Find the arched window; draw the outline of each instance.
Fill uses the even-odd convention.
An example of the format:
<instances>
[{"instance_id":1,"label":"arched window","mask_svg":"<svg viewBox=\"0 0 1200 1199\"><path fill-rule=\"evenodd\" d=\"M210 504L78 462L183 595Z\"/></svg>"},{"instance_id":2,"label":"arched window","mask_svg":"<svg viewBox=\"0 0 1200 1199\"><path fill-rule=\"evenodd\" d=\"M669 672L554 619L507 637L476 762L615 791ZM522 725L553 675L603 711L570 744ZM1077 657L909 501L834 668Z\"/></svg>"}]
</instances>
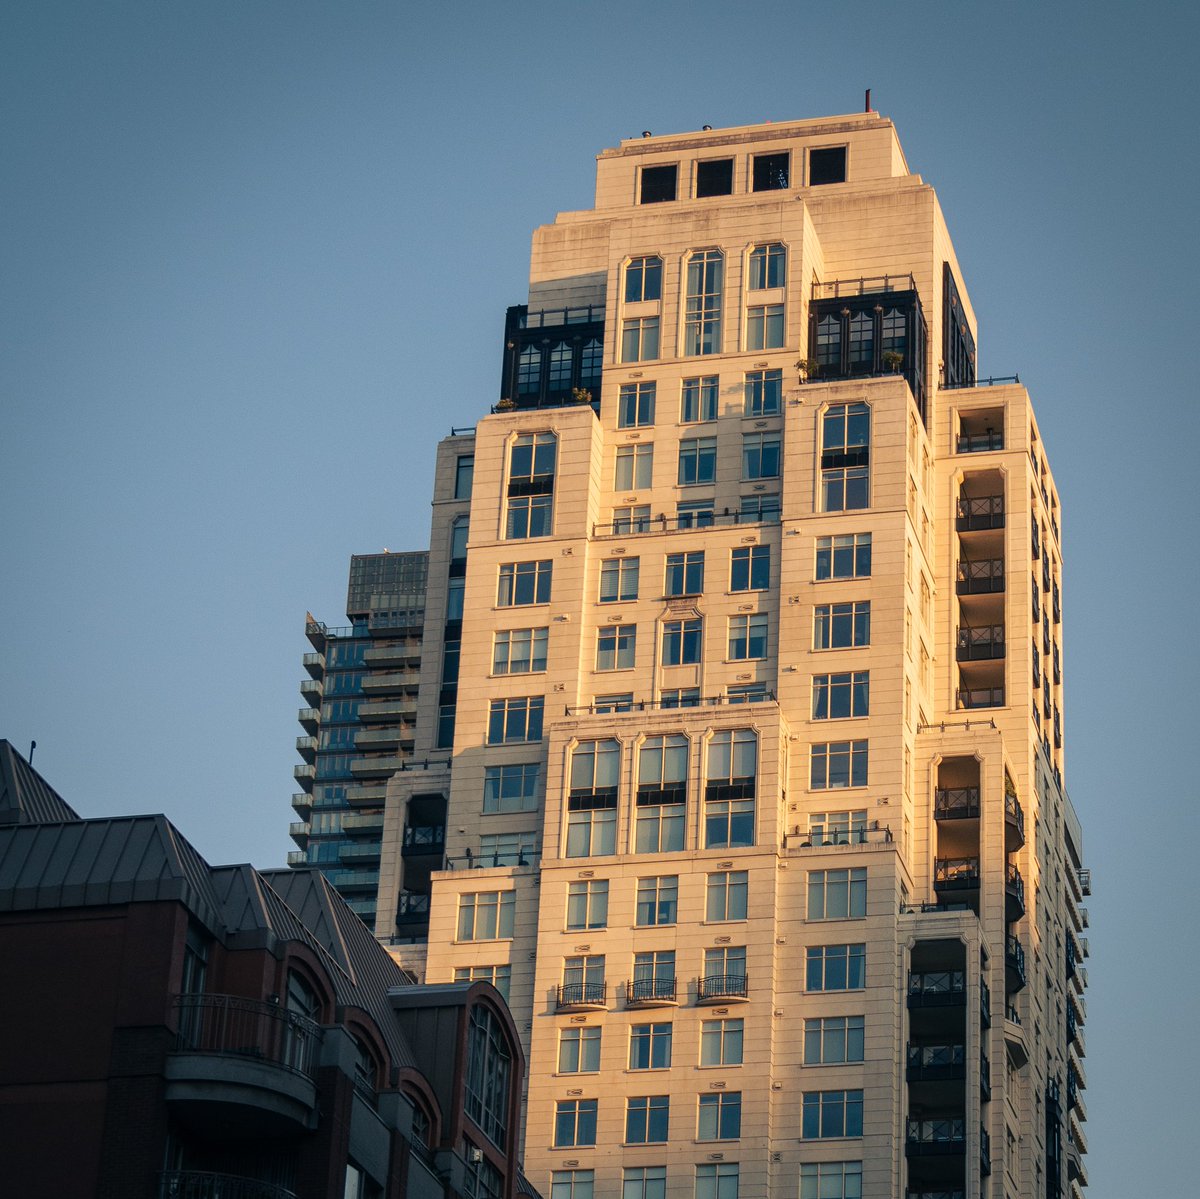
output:
<instances>
[{"instance_id":1,"label":"arched window","mask_svg":"<svg viewBox=\"0 0 1200 1199\"><path fill-rule=\"evenodd\" d=\"M567 390L571 386L572 370L572 349L569 343L561 342L554 345L550 353L549 376L548 388L552 391L560 391Z\"/></svg>"},{"instance_id":2,"label":"arched window","mask_svg":"<svg viewBox=\"0 0 1200 1199\"><path fill-rule=\"evenodd\" d=\"M816 350L816 358L821 367L830 367L840 371L841 353L841 322L835 315L827 315L820 320L817 327Z\"/></svg>"},{"instance_id":3,"label":"arched window","mask_svg":"<svg viewBox=\"0 0 1200 1199\"><path fill-rule=\"evenodd\" d=\"M874 352L874 324L872 314L868 312L859 312L849 322L849 357L851 369L861 371L869 370L873 364Z\"/></svg>"},{"instance_id":4,"label":"arched window","mask_svg":"<svg viewBox=\"0 0 1200 1199\"><path fill-rule=\"evenodd\" d=\"M894 308L887 311L882 318L881 335L881 349L883 353L893 352L902 354L906 352L907 335L906 334L907 322L905 314Z\"/></svg>"},{"instance_id":5,"label":"arched window","mask_svg":"<svg viewBox=\"0 0 1200 1199\"><path fill-rule=\"evenodd\" d=\"M540 389L540 380L542 356L541 350L533 346L526 346L521 352L518 360L517 387L518 395L537 395Z\"/></svg>"},{"instance_id":6,"label":"arched window","mask_svg":"<svg viewBox=\"0 0 1200 1199\"><path fill-rule=\"evenodd\" d=\"M603 347L599 339L590 339L583 347L581 356L580 379L580 386L586 388L592 388L599 384L601 376Z\"/></svg>"}]
</instances>

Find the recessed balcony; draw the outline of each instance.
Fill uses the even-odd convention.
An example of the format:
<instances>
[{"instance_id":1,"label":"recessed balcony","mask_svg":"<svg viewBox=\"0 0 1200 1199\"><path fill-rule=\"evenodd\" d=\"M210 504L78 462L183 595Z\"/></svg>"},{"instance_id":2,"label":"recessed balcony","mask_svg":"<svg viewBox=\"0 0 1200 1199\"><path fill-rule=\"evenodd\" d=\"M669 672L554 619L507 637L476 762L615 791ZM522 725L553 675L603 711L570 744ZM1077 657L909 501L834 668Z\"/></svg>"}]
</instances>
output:
<instances>
[{"instance_id":1,"label":"recessed balcony","mask_svg":"<svg viewBox=\"0 0 1200 1199\"><path fill-rule=\"evenodd\" d=\"M697 1004L709 1004L748 1001L748 976L745 974L702 976L696 980Z\"/></svg>"},{"instance_id":2,"label":"recessed balcony","mask_svg":"<svg viewBox=\"0 0 1200 1199\"><path fill-rule=\"evenodd\" d=\"M980 885L981 875L978 857L936 859L933 882L935 891L940 899L948 893L978 892Z\"/></svg>"},{"instance_id":3,"label":"recessed balcony","mask_svg":"<svg viewBox=\"0 0 1200 1199\"><path fill-rule=\"evenodd\" d=\"M966 1122L960 1117L949 1117L940 1119L908 1120L906 1130L906 1153L908 1157L925 1156L962 1156L966 1151Z\"/></svg>"},{"instance_id":4,"label":"recessed balcony","mask_svg":"<svg viewBox=\"0 0 1200 1199\"><path fill-rule=\"evenodd\" d=\"M927 971L909 973L907 1008L964 1007L966 1002L966 975L964 971Z\"/></svg>"},{"instance_id":5,"label":"recessed balcony","mask_svg":"<svg viewBox=\"0 0 1200 1199\"><path fill-rule=\"evenodd\" d=\"M961 1044L938 1044L916 1045L910 1044L907 1049L906 1079L910 1082L938 1082L964 1079L966 1075L965 1056L965 1046Z\"/></svg>"},{"instance_id":6,"label":"recessed balcony","mask_svg":"<svg viewBox=\"0 0 1200 1199\"><path fill-rule=\"evenodd\" d=\"M960 454L998 451L1004 449L1004 438L1002 430L988 429L982 432L968 432L960 433L956 439L956 452Z\"/></svg>"},{"instance_id":7,"label":"recessed balcony","mask_svg":"<svg viewBox=\"0 0 1200 1199\"><path fill-rule=\"evenodd\" d=\"M956 647L956 657L959 662L992 661L1004 658L1006 652L1005 627L1001 624L973 627L960 627L957 632Z\"/></svg>"},{"instance_id":8,"label":"recessed balcony","mask_svg":"<svg viewBox=\"0 0 1200 1199\"><path fill-rule=\"evenodd\" d=\"M626 1006L632 1008L677 1006L677 983L674 977L636 979L628 981L625 988Z\"/></svg>"},{"instance_id":9,"label":"recessed balcony","mask_svg":"<svg viewBox=\"0 0 1200 1199\"><path fill-rule=\"evenodd\" d=\"M1015 863L1008 863L1006 867L1005 884L1006 914L1006 922L1013 923L1021 918L1025 913L1025 887L1023 878Z\"/></svg>"},{"instance_id":10,"label":"recessed balcony","mask_svg":"<svg viewBox=\"0 0 1200 1199\"><path fill-rule=\"evenodd\" d=\"M427 926L429 921L430 898L428 894L405 892L398 896L396 927L403 930L410 930L420 926Z\"/></svg>"},{"instance_id":11,"label":"recessed balcony","mask_svg":"<svg viewBox=\"0 0 1200 1199\"><path fill-rule=\"evenodd\" d=\"M961 688L956 691L956 707L960 710L968 710L1005 707L1005 687L978 687L976 688Z\"/></svg>"},{"instance_id":12,"label":"recessed balcony","mask_svg":"<svg viewBox=\"0 0 1200 1199\"><path fill-rule=\"evenodd\" d=\"M1005 588L1005 564L1003 558L988 558L976 561L961 560L957 563L956 576L956 592L960 595L993 594L1003 592Z\"/></svg>"},{"instance_id":13,"label":"recessed balcony","mask_svg":"<svg viewBox=\"0 0 1200 1199\"><path fill-rule=\"evenodd\" d=\"M1005 1046L1009 1060L1015 1069L1023 1068L1029 1061L1029 1052L1027 1038L1017 1009L1010 1004L1005 1011L1004 1030Z\"/></svg>"},{"instance_id":14,"label":"recessed balcony","mask_svg":"<svg viewBox=\"0 0 1200 1199\"><path fill-rule=\"evenodd\" d=\"M588 1010L601 1010L607 1008L607 987L605 981L562 984L556 987L555 1007L557 1011Z\"/></svg>"},{"instance_id":15,"label":"recessed balcony","mask_svg":"<svg viewBox=\"0 0 1200 1199\"><path fill-rule=\"evenodd\" d=\"M402 855L408 857L431 855L442 856L445 848L445 827L441 825L410 825L405 827L403 836Z\"/></svg>"},{"instance_id":16,"label":"recessed balcony","mask_svg":"<svg viewBox=\"0 0 1200 1199\"><path fill-rule=\"evenodd\" d=\"M317 1101L314 1072L321 1031L316 1023L277 1004L227 995L178 995L175 1000L177 1038L166 1064L166 1100L182 1123L200 1134L222 1140L294 1135L311 1130L316 1125Z\"/></svg>"},{"instance_id":17,"label":"recessed balcony","mask_svg":"<svg viewBox=\"0 0 1200 1199\"><path fill-rule=\"evenodd\" d=\"M259 1180L238 1175L190 1170L164 1171L159 1177L158 1199L297 1199L295 1193L283 1187Z\"/></svg>"},{"instance_id":18,"label":"recessed balcony","mask_svg":"<svg viewBox=\"0 0 1200 1199\"><path fill-rule=\"evenodd\" d=\"M373 756L353 760L350 764L351 775L355 778L386 778L403 768L408 759L406 756L390 755Z\"/></svg>"},{"instance_id":19,"label":"recessed balcony","mask_svg":"<svg viewBox=\"0 0 1200 1199\"><path fill-rule=\"evenodd\" d=\"M1008 934L1005 943L1005 966L1006 992L1010 994L1018 992L1024 988L1027 982L1025 951L1019 938L1014 934Z\"/></svg>"},{"instance_id":20,"label":"recessed balcony","mask_svg":"<svg viewBox=\"0 0 1200 1199\"><path fill-rule=\"evenodd\" d=\"M976 787L938 789L935 793L935 820L942 821L978 819L981 811L980 800L980 789Z\"/></svg>"},{"instance_id":21,"label":"recessed balcony","mask_svg":"<svg viewBox=\"0 0 1200 1199\"><path fill-rule=\"evenodd\" d=\"M960 497L956 503L956 527L959 532L974 532L998 529L1005 527L1005 511L1003 494L978 497Z\"/></svg>"}]
</instances>

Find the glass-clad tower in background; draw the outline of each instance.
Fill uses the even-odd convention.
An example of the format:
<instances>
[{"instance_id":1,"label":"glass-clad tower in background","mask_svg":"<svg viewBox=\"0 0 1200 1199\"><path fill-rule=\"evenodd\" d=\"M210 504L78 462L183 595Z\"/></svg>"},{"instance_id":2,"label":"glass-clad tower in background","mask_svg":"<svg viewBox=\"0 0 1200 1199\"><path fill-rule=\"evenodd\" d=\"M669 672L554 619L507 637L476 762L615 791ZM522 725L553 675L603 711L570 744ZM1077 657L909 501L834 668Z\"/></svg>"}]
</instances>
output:
<instances>
[{"instance_id":1,"label":"glass-clad tower in background","mask_svg":"<svg viewBox=\"0 0 1200 1199\"><path fill-rule=\"evenodd\" d=\"M811 1199L1056 1199L1084 1188L1086 915L1081 828L1064 786L1062 510L1030 399L1020 381L977 376L977 322L936 194L907 164L891 121L873 113L630 140L599 154L595 206L535 231L528 294L507 316L499 402L472 432L455 432L438 449L414 763L388 781L377 930L400 961L432 983L487 978L507 993L530 1062L523 1145L531 1181L553 1199L753 1199L776 1194ZM445 855L432 872L405 852L411 830L445 802Z\"/></svg>"},{"instance_id":2,"label":"glass-clad tower in background","mask_svg":"<svg viewBox=\"0 0 1200 1199\"><path fill-rule=\"evenodd\" d=\"M387 780L411 757L416 717L428 556L425 552L386 553L352 556L346 608L348 626L331 628L307 615L306 634L312 648L302 659L306 675L299 686L306 705L297 715L303 730L295 745L304 762L293 770L301 790L293 795L293 807L301 819L291 824L291 835L299 848L288 855L290 866L317 865L368 926L374 930L379 896L380 862ZM441 842L430 848L440 861Z\"/></svg>"}]
</instances>

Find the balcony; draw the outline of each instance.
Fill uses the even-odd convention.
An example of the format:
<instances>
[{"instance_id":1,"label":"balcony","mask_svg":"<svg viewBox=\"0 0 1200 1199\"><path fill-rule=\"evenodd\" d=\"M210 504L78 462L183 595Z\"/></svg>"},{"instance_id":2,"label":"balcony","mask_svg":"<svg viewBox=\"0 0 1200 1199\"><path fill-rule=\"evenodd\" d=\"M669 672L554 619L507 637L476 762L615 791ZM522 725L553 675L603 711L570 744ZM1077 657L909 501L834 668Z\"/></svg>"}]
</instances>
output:
<instances>
[{"instance_id":1,"label":"balcony","mask_svg":"<svg viewBox=\"0 0 1200 1199\"><path fill-rule=\"evenodd\" d=\"M967 532L1002 529L1005 525L1004 495L992 495L981 497L960 497L956 504L956 529L960 532Z\"/></svg>"},{"instance_id":2,"label":"balcony","mask_svg":"<svg viewBox=\"0 0 1200 1199\"><path fill-rule=\"evenodd\" d=\"M908 987L907 1008L964 1007L966 1002L966 973L961 971L910 972Z\"/></svg>"},{"instance_id":3,"label":"balcony","mask_svg":"<svg viewBox=\"0 0 1200 1199\"><path fill-rule=\"evenodd\" d=\"M377 843L344 843L338 847L338 858L340 862L352 865L358 865L379 864L381 856L381 846Z\"/></svg>"},{"instance_id":4,"label":"balcony","mask_svg":"<svg viewBox=\"0 0 1200 1199\"><path fill-rule=\"evenodd\" d=\"M906 1153L908 1157L964 1155L966 1146L966 1125L964 1119L955 1117L940 1119L908 1120L906 1130Z\"/></svg>"},{"instance_id":5,"label":"balcony","mask_svg":"<svg viewBox=\"0 0 1200 1199\"><path fill-rule=\"evenodd\" d=\"M202 1135L225 1139L235 1129L239 1137L296 1135L315 1128L317 1095L313 1078L321 1030L316 1023L277 1004L234 996L214 994L176 996L174 1003L178 1034L166 1066L166 1101L183 1124Z\"/></svg>"},{"instance_id":6,"label":"balcony","mask_svg":"<svg viewBox=\"0 0 1200 1199\"><path fill-rule=\"evenodd\" d=\"M961 454L1004 450L1004 436L1002 430L989 430L979 433L967 433L959 434L956 440L956 452Z\"/></svg>"},{"instance_id":7,"label":"balcony","mask_svg":"<svg viewBox=\"0 0 1200 1199\"><path fill-rule=\"evenodd\" d=\"M325 876L329 883L342 893L353 893L375 891L378 887L380 876L380 871L348 869L344 870L324 870Z\"/></svg>"},{"instance_id":8,"label":"balcony","mask_svg":"<svg viewBox=\"0 0 1200 1199\"><path fill-rule=\"evenodd\" d=\"M1005 892L1006 908L1005 915L1007 923L1014 923L1024 915L1026 910L1025 899L1025 887L1023 878L1015 863L1008 863L1006 867L1005 882Z\"/></svg>"},{"instance_id":9,"label":"balcony","mask_svg":"<svg viewBox=\"0 0 1200 1199\"><path fill-rule=\"evenodd\" d=\"M381 833L384 825L384 815L381 811L342 816L342 831L351 835L377 833Z\"/></svg>"},{"instance_id":10,"label":"balcony","mask_svg":"<svg viewBox=\"0 0 1200 1199\"><path fill-rule=\"evenodd\" d=\"M399 748L402 744L406 744L411 748L414 735L413 725L405 726L401 725L382 728L376 727L364 728L356 733L354 743L356 749L369 751L395 749Z\"/></svg>"},{"instance_id":11,"label":"balcony","mask_svg":"<svg viewBox=\"0 0 1200 1199\"><path fill-rule=\"evenodd\" d=\"M986 1102L990 1101L991 1097L991 1083L990 1060L986 1054L981 1053L980 1058L980 1085L981 1101Z\"/></svg>"},{"instance_id":12,"label":"balcony","mask_svg":"<svg viewBox=\"0 0 1200 1199\"><path fill-rule=\"evenodd\" d=\"M386 672L366 675L362 681L363 692L368 695L389 692L395 692L417 687L419 683L419 672L414 670Z\"/></svg>"},{"instance_id":13,"label":"balcony","mask_svg":"<svg viewBox=\"0 0 1200 1199\"><path fill-rule=\"evenodd\" d=\"M420 643L410 644L374 645L366 650L363 657L367 667L398 666L419 662L421 651Z\"/></svg>"},{"instance_id":14,"label":"balcony","mask_svg":"<svg viewBox=\"0 0 1200 1199\"><path fill-rule=\"evenodd\" d=\"M300 694L311 704L319 704L323 695L323 684L319 679L303 679L300 684Z\"/></svg>"},{"instance_id":15,"label":"balcony","mask_svg":"<svg viewBox=\"0 0 1200 1199\"><path fill-rule=\"evenodd\" d=\"M291 800L292 807L298 814L306 818L310 812L313 804L313 797L307 792L302 791L293 793Z\"/></svg>"},{"instance_id":16,"label":"balcony","mask_svg":"<svg viewBox=\"0 0 1200 1199\"><path fill-rule=\"evenodd\" d=\"M386 782L381 783L350 785L346 787L346 801L351 804L381 804L385 801L387 788Z\"/></svg>"},{"instance_id":17,"label":"balcony","mask_svg":"<svg viewBox=\"0 0 1200 1199\"><path fill-rule=\"evenodd\" d=\"M956 691L956 707L960 710L968 710L1005 707L1005 689L1001 687L983 688L964 688Z\"/></svg>"},{"instance_id":18,"label":"balcony","mask_svg":"<svg viewBox=\"0 0 1200 1199\"><path fill-rule=\"evenodd\" d=\"M904 1192L904 1199L966 1199L966 1192L960 1189L914 1190L909 1189Z\"/></svg>"},{"instance_id":19,"label":"balcony","mask_svg":"<svg viewBox=\"0 0 1200 1199\"><path fill-rule=\"evenodd\" d=\"M299 867L309 865L306 850L293 850L287 852L286 859L286 864L290 867Z\"/></svg>"},{"instance_id":20,"label":"balcony","mask_svg":"<svg viewBox=\"0 0 1200 1199\"><path fill-rule=\"evenodd\" d=\"M975 857L936 859L933 880L934 888L940 899L945 892L975 892L979 890L981 876L979 859Z\"/></svg>"},{"instance_id":21,"label":"balcony","mask_svg":"<svg viewBox=\"0 0 1200 1199\"><path fill-rule=\"evenodd\" d=\"M306 787L310 791L316 776L316 765L308 764L301 765L296 765L293 770L293 776L301 785Z\"/></svg>"},{"instance_id":22,"label":"balcony","mask_svg":"<svg viewBox=\"0 0 1200 1199\"><path fill-rule=\"evenodd\" d=\"M959 627L957 634L956 655L958 662L990 661L1004 658L1006 650L1005 629L1002 624L973 627Z\"/></svg>"},{"instance_id":23,"label":"balcony","mask_svg":"<svg viewBox=\"0 0 1200 1199\"><path fill-rule=\"evenodd\" d=\"M592 537L623 537L652 534L689 531L721 526L757 526L768 523L777 524L781 518L777 509L770 514L743 514L739 512L710 512L671 517L661 514L643 517L633 517L606 524L592 524Z\"/></svg>"},{"instance_id":24,"label":"balcony","mask_svg":"<svg viewBox=\"0 0 1200 1199\"><path fill-rule=\"evenodd\" d=\"M634 979L627 982L625 988L626 1006L633 1008L642 1008L672 1006L678 1005L676 977Z\"/></svg>"},{"instance_id":25,"label":"balcony","mask_svg":"<svg viewBox=\"0 0 1200 1199\"><path fill-rule=\"evenodd\" d=\"M1006 791L1005 795L1004 810L1006 830L1006 852L1012 852L1024 845L1025 841L1025 822L1023 809L1016 794Z\"/></svg>"},{"instance_id":26,"label":"balcony","mask_svg":"<svg viewBox=\"0 0 1200 1199\"><path fill-rule=\"evenodd\" d=\"M312 679L318 680L323 678L325 671L325 657L323 653L311 652L302 655L302 665Z\"/></svg>"},{"instance_id":27,"label":"balcony","mask_svg":"<svg viewBox=\"0 0 1200 1199\"><path fill-rule=\"evenodd\" d=\"M991 1175L990 1136L985 1127L981 1123L980 1128L980 1167L981 1175L985 1177Z\"/></svg>"},{"instance_id":28,"label":"balcony","mask_svg":"<svg viewBox=\"0 0 1200 1199\"><path fill-rule=\"evenodd\" d=\"M960 595L989 594L1004 592L1005 588L1005 564L1003 558L993 558L976 561L958 560L956 571L956 592Z\"/></svg>"},{"instance_id":29,"label":"balcony","mask_svg":"<svg viewBox=\"0 0 1200 1199\"><path fill-rule=\"evenodd\" d=\"M744 974L723 974L701 977L696 980L697 1003L705 1004L748 1001L748 976Z\"/></svg>"},{"instance_id":30,"label":"balcony","mask_svg":"<svg viewBox=\"0 0 1200 1199\"><path fill-rule=\"evenodd\" d=\"M980 789L976 787L951 789L938 789L935 793L935 801L934 816L937 821L976 819L980 816Z\"/></svg>"},{"instance_id":31,"label":"balcony","mask_svg":"<svg viewBox=\"0 0 1200 1199\"><path fill-rule=\"evenodd\" d=\"M198 1171L166 1171L159 1176L158 1199L296 1199L294 1192L270 1183L235 1175Z\"/></svg>"},{"instance_id":32,"label":"balcony","mask_svg":"<svg viewBox=\"0 0 1200 1199\"><path fill-rule=\"evenodd\" d=\"M572 307L530 311L526 305L510 306L506 312L500 394L502 402L519 410L569 406L579 403L575 392L589 392L598 405L602 378L601 357L604 335L604 305Z\"/></svg>"},{"instance_id":33,"label":"balcony","mask_svg":"<svg viewBox=\"0 0 1200 1199\"><path fill-rule=\"evenodd\" d=\"M360 722L367 723L378 721L402 719L408 717L415 717L417 709L417 702L415 698L405 698L366 703L360 703L357 713Z\"/></svg>"},{"instance_id":34,"label":"balcony","mask_svg":"<svg viewBox=\"0 0 1200 1199\"><path fill-rule=\"evenodd\" d=\"M318 745L318 739L314 736L301 736L296 739L295 746L297 751L304 760L309 763L315 762Z\"/></svg>"},{"instance_id":35,"label":"balcony","mask_svg":"<svg viewBox=\"0 0 1200 1199\"><path fill-rule=\"evenodd\" d=\"M319 708L313 707L306 707L298 710L297 719L308 734L316 734L320 721L320 712Z\"/></svg>"},{"instance_id":36,"label":"balcony","mask_svg":"<svg viewBox=\"0 0 1200 1199\"><path fill-rule=\"evenodd\" d=\"M398 899L396 921L397 927L406 930L415 926L428 925L430 905L430 896L426 894L404 892L399 895Z\"/></svg>"},{"instance_id":37,"label":"balcony","mask_svg":"<svg viewBox=\"0 0 1200 1199\"><path fill-rule=\"evenodd\" d=\"M303 849L307 846L309 837L310 827L309 822L305 821L297 821L289 823L289 835L298 846Z\"/></svg>"},{"instance_id":38,"label":"balcony","mask_svg":"<svg viewBox=\"0 0 1200 1199\"><path fill-rule=\"evenodd\" d=\"M355 778L386 778L402 769L408 760L406 756L387 754L378 756L355 759L350 764L351 775Z\"/></svg>"},{"instance_id":39,"label":"balcony","mask_svg":"<svg viewBox=\"0 0 1200 1199\"><path fill-rule=\"evenodd\" d=\"M1005 966L1006 992L1010 994L1018 992L1024 988L1027 982L1025 952L1020 940L1016 935L1008 933L1005 944Z\"/></svg>"},{"instance_id":40,"label":"balcony","mask_svg":"<svg viewBox=\"0 0 1200 1199\"><path fill-rule=\"evenodd\" d=\"M966 1077L965 1048L962 1044L910 1045L907 1049L906 1080L910 1082L934 1082L960 1080Z\"/></svg>"},{"instance_id":41,"label":"balcony","mask_svg":"<svg viewBox=\"0 0 1200 1199\"><path fill-rule=\"evenodd\" d=\"M560 985L556 988L555 1011L589 1010L599 1010L607 1007L607 987L605 982L595 982L569 983Z\"/></svg>"},{"instance_id":42,"label":"balcony","mask_svg":"<svg viewBox=\"0 0 1200 1199\"><path fill-rule=\"evenodd\" d=\"M445 845L445 826L410 825L404 828L402 850L403 857L412 857L430 855L443 856Z\"/></svg>"}]
</instances>

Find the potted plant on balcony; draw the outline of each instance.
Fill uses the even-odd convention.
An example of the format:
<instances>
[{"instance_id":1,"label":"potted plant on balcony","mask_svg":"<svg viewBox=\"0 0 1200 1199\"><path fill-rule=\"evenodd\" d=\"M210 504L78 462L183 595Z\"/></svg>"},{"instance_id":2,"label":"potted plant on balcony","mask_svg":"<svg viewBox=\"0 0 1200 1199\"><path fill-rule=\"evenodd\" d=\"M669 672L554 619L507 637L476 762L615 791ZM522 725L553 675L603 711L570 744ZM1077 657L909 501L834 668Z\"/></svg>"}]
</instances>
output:
<instances>
[{"instance_id":1,"label":"potted plant on balcony","mask_svg":"<svg viewBox=\"0 0 1200 1199\"><path fill-rule=\"evenodd\" d=\"M579 404L591 404L592 400L592 395L591 391L585 388L576 387L571 390L572 402Z\"/></svg>"},{"instance_id":2,"label":"potted plant on balcony","mask_svg":"<svg viewBox=\"0 0 1200 1199\"><path fill-rule=\"evenodd\" d=\"M892 373L899 373L900 369L903 364L904 358L903 354L894 350L887 350L882 355L882 360L885 367Z\"/></svg>"},{"instance_id":3,"label":"potted plant on balcony","mask_svg":"<svg viewBox=\"0 0 1200 1199\"><path fill-rule=\"evenodd\" d=\"M796 362L796 368L799 374L799 380L802 384L817 377L820 371L820 364L815 358L802 358Z\"/></svg>"},{"instance_id":4,"label":"potted plant on balcony","mask_svg":"<svg viewBox=\"0 0 1200 1199\"><path fill-rule=\"evenodd\" d=\"M515 403L510 397L503 397L496 405L496 411L511 411L516 407Z\"/></svg>"}]
</instances>

